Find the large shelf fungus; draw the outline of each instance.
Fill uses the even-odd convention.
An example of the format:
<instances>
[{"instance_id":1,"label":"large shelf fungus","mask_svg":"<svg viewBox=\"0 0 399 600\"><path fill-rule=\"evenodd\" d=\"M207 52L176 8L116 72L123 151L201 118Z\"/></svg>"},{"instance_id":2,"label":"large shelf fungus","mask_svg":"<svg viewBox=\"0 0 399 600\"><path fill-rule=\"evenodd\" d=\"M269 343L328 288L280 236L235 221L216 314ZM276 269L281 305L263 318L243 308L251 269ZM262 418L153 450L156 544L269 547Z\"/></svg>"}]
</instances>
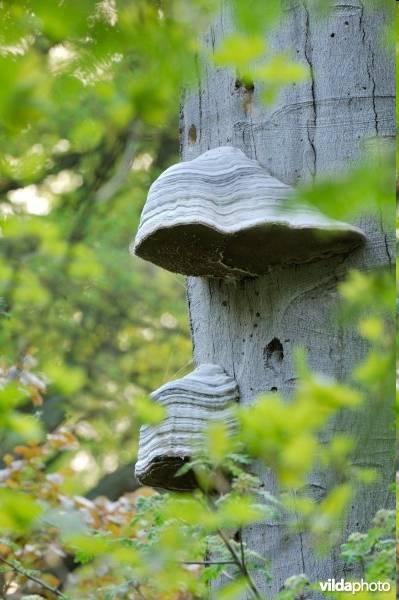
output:
<instances>
[{"instance_id":1,"label":"large shelf fungus","mask_svg":"<svg viewBox=\"0 0 399 600\"><path fill-rule=\"evenodd\" d=\"M194 276L235 277L255 276L267 273L271 266L281 264L298 264L349 251L364 241L364 234L359 228L327 217L313 207L290 203L294 189L270 175L257 161L249 159L240 149L225 146L209 150L193 160L177 164L164 171L150 188L133 248L135 254L168 270Z\"/></svg>"},{"instance_id":2,"label":"large shelf fungus","mask_svg":"<svg viewBox=\"0 0 399 600\"><path fill-rule=\"evenodd\" d=\"M152 398L166 409L166 418L157 426L143 426L140 431L139 450L135 470L136 477L141 483L155 487L176 490L187 490L196 487L195 479L191 471L177 477L178 470L203 446L205 432L208 424L215 421L222 421L229 427L234 428L232 407L239 398L238 386L233 378L227 375L220 366L212 364L203 364L183 378L166 383L152 394Z\"/></svg>"}]
</instances>

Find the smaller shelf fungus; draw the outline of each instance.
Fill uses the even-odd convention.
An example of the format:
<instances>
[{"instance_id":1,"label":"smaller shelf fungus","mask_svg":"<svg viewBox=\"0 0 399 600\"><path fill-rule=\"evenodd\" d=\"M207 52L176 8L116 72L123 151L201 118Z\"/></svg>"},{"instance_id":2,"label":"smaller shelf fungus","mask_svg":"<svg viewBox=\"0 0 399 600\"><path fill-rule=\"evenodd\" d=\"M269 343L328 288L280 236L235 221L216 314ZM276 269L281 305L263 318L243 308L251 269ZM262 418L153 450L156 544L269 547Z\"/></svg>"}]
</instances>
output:
<instances>
[{"instance_id":1,"label":"smaller shelf fungus","mask_svg":"<svg viewBox=\"0 0 399 600\"><path fill-rule=\"evenodd\" d=\"M328 218L313 207L290 202L294 189L273 177L256 161L249 159L240 149L225 146L209 150L193 160L174 165L161 174L150 188L133 248L135 254L168 270L194 276L242 278L266 274L272 266L282 264L299 264L349 251L364 241L364 233L355 226Z\"/></svg>"},{"instance_id":2,"label":"smaller shelf fungus","mask_svg":"<svg viewBox=\"0 0 399 600\"><path fill-rule=\"evenodd\" d=\"M151 397L166 409L166 416L160 424L142 426L140 430L139 448L135 471L137 479L143 484L171 490L187 490L197 487L192 471L179 476L178 471L195 453L203 445L205 431L209 422L222 421L230 428L234 428L234 419L231 407L239 400L238 386L234 379L226 374L220 366L212 364L203 364L184 377L167 383L152 393Z\"/></svg>"}]
</instances>

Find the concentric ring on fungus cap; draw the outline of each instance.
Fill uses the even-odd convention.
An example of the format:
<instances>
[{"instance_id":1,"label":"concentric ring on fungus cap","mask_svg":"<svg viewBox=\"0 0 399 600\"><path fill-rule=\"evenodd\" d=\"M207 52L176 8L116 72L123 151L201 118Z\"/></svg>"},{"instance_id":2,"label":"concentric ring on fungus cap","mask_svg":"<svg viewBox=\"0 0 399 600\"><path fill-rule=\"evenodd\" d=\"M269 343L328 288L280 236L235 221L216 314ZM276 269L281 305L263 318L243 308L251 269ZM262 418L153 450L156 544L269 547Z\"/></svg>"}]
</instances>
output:
<instances>
[{"instance_id":1,"label":"concentric ring on fungus cap","mask_svg":"<svg viewBox=\"0 0 399 600\"><path fill-rule=\"evenodd\" d=\"M365 241L364 233L355 226L329 218L313 207L295 204L291 201L294 190L269 174L257 161L249 159L237 148L225 146L207 151L195 159L174 165L162 173L150 188L132 251L142 258L171 271L194 276L223 277L242 277L266 274L273 265L303 263L349 251Z\"/></svg>"},{"instance_id":2,"label":"concentric ring on fungus cap","mask_svg":"<svg viewBox=\"0 0 399 600\"><path fill-rule=\"evenodd\" d=\"M236 381L226 373L221 366L213 364L202 364L186 376L163 385L151 395L154 401L164 407L166 414L165 418L157 425L146 425L140 428L139 449L135 470L136 477L143 484L166 489L179 490L193 489L196 485L195 478L191 470L180 476L176 476L181 467L201 449L209 422L221 421L231 430L235 425L232 407L239 399L239 393Z\"/></svg>"}]
</instances>

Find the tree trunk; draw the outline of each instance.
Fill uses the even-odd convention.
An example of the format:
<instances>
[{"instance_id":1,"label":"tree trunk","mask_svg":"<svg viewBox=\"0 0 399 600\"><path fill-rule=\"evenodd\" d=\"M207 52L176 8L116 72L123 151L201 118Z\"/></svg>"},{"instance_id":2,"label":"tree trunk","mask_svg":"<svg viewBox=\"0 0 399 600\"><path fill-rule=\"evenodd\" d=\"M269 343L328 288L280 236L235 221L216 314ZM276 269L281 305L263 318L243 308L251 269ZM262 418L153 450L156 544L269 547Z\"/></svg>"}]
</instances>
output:
<instances>
[{"instance_id":1,"label":"tree trunk","mask_svg":"<svg viewBox=\"0 0 399 600\"><path fill-rule=\"evenodd\" d=\"M240 86L233 72L205 65L199 77L199 90L186 95L181 116L182 159L189 160L209 149L222 145L234 145L259 162L274 176L291 185L328 173L341 172L358 161L366 141L377 137L392 138L395 134L394 98L395 80L393 56L387 56L381 41L381 29L395 17L381 10L370 10L358 0L335 2L329 17L320 20L310 2L291 0L286 4L281 22L267 45L277 51L288 51L309 66L311 80L301 84L286 86L273 106L261 104L260 89L248 90ZM366 345L354 332L346 330L334 320L333 313L337 306L337 284L350 268L367 269L390 264L392 237L378 219L362 218L359 223L369 237L366 246L352 253L304 265L275 268L268 275L235 283L214 279L188 277L188 295L195 363L218 363L238 381L242 404L249 404L262 392L275 390L289 396L295 385L292 356L295 346L307 349L310 367L344 382L364 355ZM245 540L249 546L273 562L273 581L268 585L259 577L258 584L263 593L273 597L288 576L305 573L314 581L351 575L343 569L337 548L324 560L315 556L306 534L289 535L283 525L263 523L246 529ZM341 415L334 424L334 431L349 431L359 443L355 464L378 468L383 479L354 502L349 512L347 531L366 530L375 511L387 503L388 486L392 479L393 453L391 414L388 407L369 419L360 419L354 415ZM203 40L211 52L233 28L227 6ZM329 488L328 474L319 471L311 476L309 488L314 498L321 499ZM267 490L277 491L273 475L266 469L259 469ZM324 434L327 440L332 428Z\"/></svg>"}]
</instances>

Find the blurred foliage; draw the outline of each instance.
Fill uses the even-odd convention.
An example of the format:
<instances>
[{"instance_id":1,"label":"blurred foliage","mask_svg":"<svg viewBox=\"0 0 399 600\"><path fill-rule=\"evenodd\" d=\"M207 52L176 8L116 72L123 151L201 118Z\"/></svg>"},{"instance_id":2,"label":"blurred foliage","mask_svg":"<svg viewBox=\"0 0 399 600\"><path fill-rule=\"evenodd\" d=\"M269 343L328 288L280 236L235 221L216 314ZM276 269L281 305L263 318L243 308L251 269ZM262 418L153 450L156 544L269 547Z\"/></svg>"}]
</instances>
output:
<instances>
[{"instance_id":1,"label":"blurred foliage","mask_svg":"<svg viewBox=\"0 0 399 600\"><path fill-rule=\"evenodd\" d=\"M368 532L364 533L359 532L351 534L347 542L342 545L342 557L348 564L361 563L366 575L366 580L370 582L375 581L384 581L388 580L395 581L396 574L395 563L395 543L396 522L395 511L382 509L377 512L372 522L372 526Z\"/></svg>"},{"instance_id":2,"label":"blurred foliage","mask_svg":"<svg viewBox=\"0 0 399 600\"><path fill-rule=\"evenodd\" d=\"M255 80L262 85L264 100L273 99L283 84L307 78L306 68L287 55L270 56L263 34L280 16L280 1L272 0L264 11L264 0L232 1L237 33L224 41L209 58L198 43L198 34L206 28L219 6L219 0L80 0L18 0L0 3L0 162L1 223L0 246L0 456L0 589L3 598L135 599L140 598L207 598L210 582L222 575L227 583L216 594L223 600L258 594L252 573L271 579L271 563L246 546L241 528L260 521L285 519L288 530L306 527L319 551L327 551L340 537L349 500L374 481L375 473L351 466L353 439L337 435L328 446L320 442L319 433L340 410L360 412L373 403L376 409L392 395L394 348L392 317L395 292L391 276L385 272L351 273L341 285L344 318L369 343L369 352L346 386L310 372L300 351L297 358L299 385L290 403L276 394L261 396L252 407L237 409L237 428L233 433L217 422L208 431L203 451L184 467L195 472L200 488L192 495L160 494L145 487L135 490L133 468L139 424L160 422L164 413L148 400L148 392L191 367L191 347L188 336L183 279L128 256L128 246L137 226L146 191L158 173L178 159L177 107L182 86L194 86L198 58L233 70L248 85ZM363 164L356 171L300 190L299 196L337 218L356 218L360 213L380 211L383 219L391 219L391 166L382 149L376 148L379 170ZM392 579L393 541L391 512L379 511L368 533L354 532L342 549L343 561L360 564L366 576ZM315 503L304 491L308 474L318 464L335 472L335 483L321 503ZM250 471L253 458L272 467L281 488L278 496L272 495ZM280 598L297 598L311 585L304 574L291 576ZM117 500L95 495L98 479L110 497L113 490L106 489L107 476L120 473L125 477Z\"/></svg>"},{"instance_id":3,"label":"blurred foliage","mask_svg":"<svg viewBox=\"0 0 399 600\"><path fill-rule=\"evenodd\" d=\"M395 184L395 156L393 150L392 143L381 140L375 139L365 154L362 162L348 173L340 173L318 180L316 185L303 185L297 192L295 199L316 206L323 212L334 218L352 220L359 218L359 215L378 215L388 230L392 230L395 219L395 207L392 194Z\"/></svg>"},{"instance_id":4,"label":"blurred foliage","mask_svg":"<svg viewBox=\"0 0 399 600\"><path fill-rule=\"evenodd\" d=\"M396 524L395 510L380 509L372 520L371 528L365 533L358 532L351 534L347 542L341 545L341 556L347 565L360 564L361 568L363 581L367 583L380 582L391 583L391 591L378 593L364 590L356 593L356 597L367 599L368 598L392 599L396 597L395 590L396 568L395 551ZM278 600L294 600L301 597L306 597L311 591L320 592L320 583L312 584L304 574L289 578L286 582L283 589L278 595ZM341 599L347 598L348 593L329 593L326 597Z\"/></svg>"},{"instance_id":5,"label":"blurred foliage","mask_svg":"<svg viewBox=\"0 0 399 600\"><path fill-rule=\"evenodd\" d=\"M394 278L383 272L367 274L352 272L339 287L345 303L343 313L369 342L369 352L352 376L356 383L360 372L368 374L365 390L339 383L308 371L303 353L297 355L298 386L289 404L275 393L262 396L252 406L236 408L237 426L234 431L217 422L208 431L203 451L180 470L194 470L199 486L194 494L163 494L144 488L111 502L103 497L91 500L75 494L73 464L81 452L81 443L72 429L64 426L47 435L44 443L31 442L19 445L3 457L5 467L0 471L1 523L3 531L0 547L2 559L7 561L4 589L20 586L27 592L40 593L51 599L55 593L62 598L110 598L207 597L208 582L222 575L230 582L219 590L217 598L237 598L245 587L254 598L258 593L253 577L255 573L269 580L272 574L269 560L247 547L241 533L242 527L266 520L280 522L283 518L288 531L309 530L317 552L327 552L340 540L348 504L375 482L375 472L352 465L353 438L336 435L327 446L318 433L341 410L361 411L367 402L373 402L377 408L389 400L386 392L392 393L391 361L394 338L392 310L395 294ZM392 511L379 510L368 532L354 532L342 547L342 558L348 565L359 564L367 581L393 581L395 561L394 519ZM308 495L306 484L308 474L319 465L333 472L335 483L318 503ZM255 458L273 469L280 483L280 495L272 495L251 471L250 464ZM300 574L289 578L279 596L283 600L294 599L319 586ZM139 422L159 422L163 416L158 407L142 397L137 403L135 415ZM3 405L14 411L15 385L3 387L3 396L11 399ZM369 363L377 350L379 359L374 359Z\"/></svg>"},{"instance_id":6,"label":"blurred foliage","mask_svg":"<svg viewBox=\"0 0 399 600\"><path fill-rule=\"evenodd\" d=\"M7 380L27 372L26 361L34 362L46 386L45 400L34 407L35 416L54 421L52 413L75 424L91 462L91 473L84 485L135 455L135 421L132 409L135 400L190 363L183 280L131 259L126 251L136 229L147 187L157 173L177 158L176 108L180 85L191 78L195 32L188 22L202 20L207 12L198 2L180 20L179 1L163 12L156 2L84 2L78 5L28 1L8 3L2 7L0 42L2 90L0 108L2 147L8 149L0 158L0 179L2 223L0 281L3 310L0 334L2 373ZM2 446L6 449L17 441L17 427L6 427ZM32 415L20 416L20 428L32 424Z\"/></svg>"}]
</instances>

